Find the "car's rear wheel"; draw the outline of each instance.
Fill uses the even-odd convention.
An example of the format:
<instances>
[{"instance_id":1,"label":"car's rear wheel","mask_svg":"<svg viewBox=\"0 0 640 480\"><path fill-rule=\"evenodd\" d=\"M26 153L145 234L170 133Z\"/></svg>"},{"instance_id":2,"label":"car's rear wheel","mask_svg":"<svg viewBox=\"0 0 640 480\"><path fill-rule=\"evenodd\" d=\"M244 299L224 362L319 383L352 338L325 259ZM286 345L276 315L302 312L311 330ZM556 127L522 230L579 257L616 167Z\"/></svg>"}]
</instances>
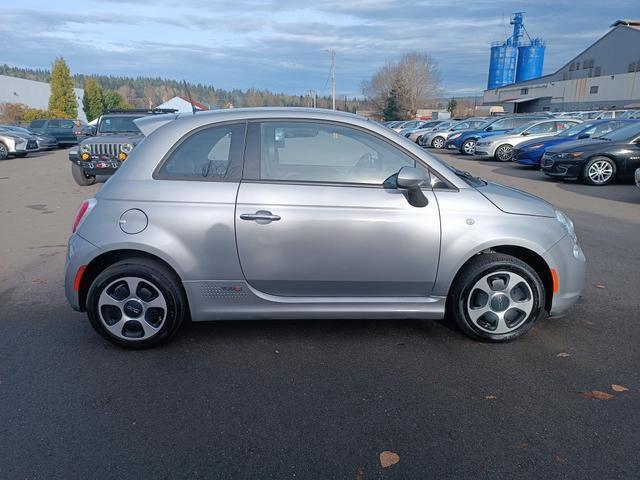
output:
<instances>
[{"instance_id":1,"label":"car's rear wheel","mask_svg":"<svg viewBox=\"0 0 640 480\"><path fill-rule=\"evenodd\" d=\"M159 263L141 258L118 261L98 275L89 289L87 300L87 313L92 326L104 337L115 344L132 348L142 348L154 346L169 339L178 329L187 315L187 303L179 280L174 273Z\"/></svg>"},{"instance_id":2,"label":"car's rear wheel","mask_svg":"<svg viewBox=\"0 0 640 480\"><path fill-rule=\"evenodd\" d=\"M0 142L0 160L4 160L8 158L8 153L9 153L8 149L4 143Z\"/></svg>"},{"instance_id":3,"label":"car's rear wheel","mask_svg":"<svg viewBox=\"0 0 640 480\"><path fill-rule=\"evenodd\" d=\"M534 269L524 262L510 255L489 253L474 257L463 269L457 277L449 299L448 309L462 331L471 337L494 342L510 341L526 333L538 319L544 315L545 293L543 283Z\"/></svg>"},{"instance_id":4,"label":"car's rear wheel","mask_svg":"<svg viewBox=\"0 0 640 480\"><path fill-rule=\"evenodd\" d=\"M502 162L507 162L513 160L513 147L508 144L504 144L497 147L494 155L495 159Z\"/></svg>"},{"instance_id":5,"label":"car's rear wheel","mask_svg":"<svg viewBox=\"0 0 640 480\"><path fill-rule=\"evenodd\" d=\"M77 165L72 163L71 168L73 178L78 185L83 186L88 186L94 184L96 180L96 177L92 175L88 175L83 171L81 167Z\"/></svg>"},{"instance_id":6,"label":"car's rear wheel","mask_svg":"<svg viewBox=\"0 0 640 480\"><path fill-rule=\"evenodd\" d=\"M582 176L584 181L590 185L601 186L612 182L616 174L616 165L612 160L606 157L595 157L586 162L584 167Z\"/></svg>"},{"instance_id":7,"label":"car's rear wheel","mask_svg":"<svg viewBox=\"0 0 640 480\"><path fill-rule=\"evenodd\" d=\"M440 136L437 136L432 140L431 145L433 148L440 149L444 148L445 142L444 138Z\"/></svg>"},{"instance_id":8,"label":"car's rear wheel","mask_svg":"<svg viewBox=\"0 0 640 480\"><path fill-rule=\"evenodd\" d=\"M467 155L472 155L475 153L476 145L476 140L472 139L467 139L463 144L461 150L461 152Z\"/></svg>"}]
</instances>

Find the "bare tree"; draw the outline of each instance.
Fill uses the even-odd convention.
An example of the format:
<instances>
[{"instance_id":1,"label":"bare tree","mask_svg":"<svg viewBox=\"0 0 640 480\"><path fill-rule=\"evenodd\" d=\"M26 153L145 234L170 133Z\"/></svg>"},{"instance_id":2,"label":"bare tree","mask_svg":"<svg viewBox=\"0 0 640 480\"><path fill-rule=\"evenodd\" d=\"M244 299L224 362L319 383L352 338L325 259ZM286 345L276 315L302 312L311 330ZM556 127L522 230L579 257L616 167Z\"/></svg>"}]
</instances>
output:
<instances>
[{"instance_id":1,"label":"bare tree","mask_svg":"<svg viewBox=\"0 0 640 480\"><path fill-rule=\"evenodd\" d=\"M383 112L393 91L400 106L399 110L403 112L406 119L415 117L417 110L425 105L428 99L437 95L441 92L440 85L440 76L437 64L428 53L412 52L404 55L396 62L388 62L376 72L370 81L363 83L362 87L363 93L367 99L379 113Z\"/></svg>"}]
</instances>

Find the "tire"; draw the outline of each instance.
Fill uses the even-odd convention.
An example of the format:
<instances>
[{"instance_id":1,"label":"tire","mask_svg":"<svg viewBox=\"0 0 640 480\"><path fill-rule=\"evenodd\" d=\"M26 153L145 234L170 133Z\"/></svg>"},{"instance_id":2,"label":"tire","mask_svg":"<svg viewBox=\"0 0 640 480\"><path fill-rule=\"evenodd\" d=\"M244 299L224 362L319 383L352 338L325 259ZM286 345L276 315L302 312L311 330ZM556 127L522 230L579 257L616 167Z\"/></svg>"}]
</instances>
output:
<instances>
[{"instance_id":1,"label":"tire","mask_svg":"<svg viewBox=\"0 0 640 480\"><path fill-rule=\"evenodd\" d=\"M467 139L463 144L460 151L464 154L467 155L473 155L475 152L476 142L478 142L474 139Z\"/></svg>"},{"instance_id":2,"label":"tire","mask_svg":"<svg viewBox=\"0 0 640 480\"><path fill-rule=\"evenodd\" d=\"M457 276L451 291L447 309L461 330L472 338L492 342L503 342L512 340L526 333L538 319L544 316L545 290L542 281L534 269L524 262L510 255L494 253L478 255L468 262Z\"/></svg>"},{"instance_id":3,"label":"tire","mask_svg":"<svg viewBox=\"0 0 640 480\"><path fill-rule=\"evenodd\" d=\"M89 186L95 183L96 177L92 175L86 175L80 166L72 163L71 166L71 170L73 178L78 185L83 186Z\"/></svg>"},{"instance_id":4,"label":"tire","mask_svg":"<svg viewBox=\"0 0 640 480\"><path fill-rule=\"evenodd\" d=\"M25 158L28 154L28 152L24 152L26 153L19 153L13 154L16 156L14 157L21 158Z\"/></svg>"},{"instance_id":5,"label":"tire","mask_svg":"<svg viewBox=\"0 0 640 480\"><path fill-rule=\"evenodd\" d=\"M175 334L188 314L187 301L179 280L174 273L160 263L142 258L133 258L118 262L107 268L96 277L89 289L87 297L87 313L91 324L98 333L111 342L120 346L136 349L152 347L166 341Z\"/></svg>"},{"instance_id":6,"label":"tire","mask_svg":"<svg viewBox=\"0 0 640 480\"><path fill-rule=\"evenodd\" d=\"M8 150L8 149L4 143L0 142L0 160L4 160L8 158L9 151Z\"/></svg>"},{"instance_id":7,"label":"tire","mask_svg":"<svg viewBox=\"0 0 640 480\"><path fill-rule=\"evenodd\" d=\"M585 183L595 186L602 186L611 183L614 179L617 171L615 162L608 157L598 156L600 157L595 157L587 161L582 172L582 178Z\"/></svg>"},{"instance_id":8,"label":"tire","mask_svg":"<svg viewBox=\"0 0 640 480\"><path fill-rule=\"evenodd\" d=\"M432 140L431 145L433 148L440 149L444 148L445 144L445 140L442 136L437 136Z\"/></svg>"},{"instance_id":9,"label":"tire","mask_svg":"<svg viewBox=\"0 0 640 480\"><path fill-rule=\"evenodd\" d=\"M513 147L508 144L502 144L496 148L494 156L495 160L503 162L508 162L513 160Z\"/></svg>"}]
</instances>

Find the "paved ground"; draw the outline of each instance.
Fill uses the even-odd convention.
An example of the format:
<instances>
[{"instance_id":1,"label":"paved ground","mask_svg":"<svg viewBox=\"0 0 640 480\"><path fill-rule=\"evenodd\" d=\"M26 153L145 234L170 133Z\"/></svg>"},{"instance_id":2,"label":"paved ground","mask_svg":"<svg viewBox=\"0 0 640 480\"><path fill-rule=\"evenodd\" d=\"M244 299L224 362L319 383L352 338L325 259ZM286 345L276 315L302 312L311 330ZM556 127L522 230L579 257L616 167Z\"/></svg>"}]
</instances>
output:
<instances>
[{"instance_id":1,"label":"paved ground","mask_svg":"<svg viewBox=\"0 0 640 480\"><path fill-rule=\"evenodd\" d=\"M358 321L280 322L223 322L188 326L166 347L140 352L124 351L103 341L91 328L84 315L73 312L64 301L62 283L65 244L78 203L100 187L77 188L71 178L65 151L0 162L0 479L109 478L307 478L316 479L543 478L636 478L640 469L640 347L640 306L637 294L640 283L640 190L628 184L597 188L547 181L536 171L442 154L451 163L487 178L523 188L550 200L571 214L590 264L584 301L565 318L542 321L526 337L507 345L489 345L469 340L445 322ZM382 470L378 455L385 450L399 454L400 462ZM614 396L600 401L581 393L598 390ZM612 391L612 383L629 389L623 392Z\"/></svg>"}]
</instances>

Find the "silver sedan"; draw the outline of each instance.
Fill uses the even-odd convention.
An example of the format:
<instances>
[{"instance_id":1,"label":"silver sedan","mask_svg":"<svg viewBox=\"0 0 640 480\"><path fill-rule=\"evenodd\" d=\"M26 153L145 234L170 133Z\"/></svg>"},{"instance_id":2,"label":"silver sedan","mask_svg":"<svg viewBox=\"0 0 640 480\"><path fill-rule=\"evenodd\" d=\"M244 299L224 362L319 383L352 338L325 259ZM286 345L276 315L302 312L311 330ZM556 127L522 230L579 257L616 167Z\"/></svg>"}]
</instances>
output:
<instances>
[{"instance_id":1,"label":"silver sedan","mask_svg":"<svg viewBox=\"0 0 640 480\"><path fill-rule=\"evenodd\" d=\"M267 319L442 319L446 312L462 331L476 339L499 342L519 337L543 316L565 313L581 296L586 262L569 217L544 200L449 167L413 143L382 126L355 115L316 109L262 108L149 117L135 121L146 138L95 196L81 204L68 245L65 281L66 296L73 309L85 311L95 330L115 344L135 348L153 346L172 337L184 321Z\"/></svg>"}]
</instances>

